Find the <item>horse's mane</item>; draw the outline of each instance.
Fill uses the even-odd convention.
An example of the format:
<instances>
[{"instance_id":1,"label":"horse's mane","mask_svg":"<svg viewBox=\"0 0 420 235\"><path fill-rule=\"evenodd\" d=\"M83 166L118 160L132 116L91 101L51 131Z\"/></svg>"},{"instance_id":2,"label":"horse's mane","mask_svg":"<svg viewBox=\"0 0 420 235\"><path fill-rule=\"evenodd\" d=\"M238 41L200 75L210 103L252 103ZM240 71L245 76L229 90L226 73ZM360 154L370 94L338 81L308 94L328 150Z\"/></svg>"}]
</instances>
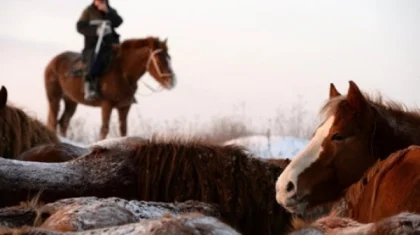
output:
<instances>
[{"instance_id":1,"label":"horse's mane","mask_svg":"<svg viewBox=\"0 0 420 235\"><path fill-rule=\"evenodd\" d=\"M142 141L131 157L134 161L133 165L138 167L137 174L138 194L141 200L160 201L166 202L171 201L197 200L209 203L216 203L220 205L222 215L243 232L250 233L260 232L265 233L286 229L290 215L275 201L275 183L278 176L283 170L280 166L266 162L246 152L243 147L234 145L224 146L211 144L197 139L173 137L169 138L161 137L153 137L146 142Z\"/></svg>"},{"instance_id":2,"label":"horse's mane","mask_svg":"<svg viewBox=\"0 0 420 235\"><path fill-rule=\"evenodd\" d=\"M413 108L409 109L407 106L402 103L396 101L390 100L385 100L382 94L378 93L374 94L370 94L365 92L362 92L366 100L370 103L371 107L375 109L379 114L393 113L398 115L402 115L402 114L414 117L415 118L420 118L420 108ZM334 115L338 110L341 104L346 103L346 96L340 95L341 96L334 97L326 101L320 110L320 113L324 118L330 116Z\"/></svg>"},{"instance_id":3,"label":"horse's mane","mask_svg":"<svg viewBox=\"0 0 420 235\"><path fill-rule=\"evenodd\" d=\"M55 132L51 130L41 122L25 113L23 110L13 105L8 104L0 113L0 133L2 133L0 147L2 144L4 148L0 148L0 156L7 158L14 158L23 152L31 148L41 144L52 143L58 143L59 141L58 137Z\"/></svg>"},{"instance_id":4,"label":"horse's mane","mask_svg":"<svg viewBox=\"0 0 420 235\"><path fill-rule=\"evenodd\" d=\"M137 38L127 39L123 41L120 45L120 47L123 51L125 50L129 50L135 48L139 48L148 46L152 46L155 44L153 43L159 42L159 39L157 37L147 36L149 37L141 38Z\"/></svg>"}]
</instances>

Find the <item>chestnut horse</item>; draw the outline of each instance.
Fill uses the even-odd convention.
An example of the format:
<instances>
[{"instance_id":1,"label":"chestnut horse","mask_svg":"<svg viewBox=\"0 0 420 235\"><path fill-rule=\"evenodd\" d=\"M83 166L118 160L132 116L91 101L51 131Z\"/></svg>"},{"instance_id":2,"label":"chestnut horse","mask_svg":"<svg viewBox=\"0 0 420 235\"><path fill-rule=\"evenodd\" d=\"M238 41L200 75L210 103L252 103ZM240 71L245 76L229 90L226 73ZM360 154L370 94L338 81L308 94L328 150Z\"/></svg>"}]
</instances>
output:
<instances>
[{"instance_id":1,"label":"chestnut horse","mask_svg":"<svg viewBox=\"0 0 420 235\"><path fill-rule=\"evenodd\" d=\"M337 201L333 202L329 216L316 220L313 224L327 223L332 217L334 221L339 217L346 218L345 220L356 222L355 228L361 228L361 224L376 223L382 220L392 220L391 218L405 212L415 213L420 214L420 204L417 199L420 198L420 177L417 176L420 169L420 146L410 146L410 147L394 152L387 158L383 160L379 160L370 168L367 171L361 179L345 190L344 196ZM311 225L310 221L303 221L299 219L294 219L293 226L296 230L306 226ZM342 224L343 229L349 229L350 224Z\"/></svg>"},{"instance_id":2,"label":"chestnut horse","mask_svg":"<svg viewBox=\"0 0 420 235\"><path fill-rule=\"evenodd\" d=\"M393 152L414 145L420 144L420 112L416 110L410 111L405 110L402 105L392 102L384 102L381 98L375 99L363 94L355 83L350 81L347 96L342 96L335 88L333 84L330 85L330 98L321 111L325 116L324 122L318 127L307 147L294 158L278 178L276 185L276 201L292 212L298 214L305 214L312 208L323 203L336 200L342 196L345 189L360 179L368 168L372 167L378 159L385 159Z\"/></svg>"},{"instance_id":3,"label":"chestnut horse","mask_svg":"<svg viewBox=\"0 0 420 235\"><path fill-rule=\"evenodd\" d=\"M352 185L346 190L345 194L333 207L331 213L341 216L349 217L359 222L364 223L375 222L388 217L407 211L420 214L420 204L418 200L420 197L420 179L419 175L420 169L420 146L413 146L397 151L384 160L379 161L370 168L358 182Z\"/></svg>"},{"instance_id":4,"label":"chestnut horse","mask_svg":"<svg viewBox=\"0 0 420 235\"><path fill-rule=\"evenodd\" d=\"M48 126L55 130L59 124L61 136L65 136L71 119L75 112L78 104L82 104L94 107L101 107L102 113L102 125L100 131L100 139L105 139L109 131L109 124L112 110L116 107L119 117L119 129L121 136L125 136L127 132L127 117L137 89L137 81L148 71L160 85L169 90L173 88L176 84L175 77L170 64L170 58L167 45L167 40L161 41L157 38L152 37L148 37L144 39L132 39L123 41L120 45L114 46L112 59L98 84L102 97L96 100L88 101L84 99L83 78L71 76L71 71L81 61L81 54L74 52L63 52L55 56L48 64L45 70L45 88L49 105ZM59 104L62 99L65 105L63 113L58 121Z\"/></svg>"},{"instance_id":5,"label":"chestnut horse","mask_svg":"<svg viewBox=\"0 0 420 235\"><path fill-rule=\"evenodd\" d=\"M0 90L0 156L6 158L15 158L22 153L34 147L44 144L55 143L60 143L57 134L35 118L28 116L25 112L18 108L11 105L7 104L8 97L8 93L6 88L3 85Z\"/></svg>"},{"instance_id":6,"label":"chestnut horse","mask_svg":"<svg viewBox=\"0 0 420 235\"><path fill-rule=\"evenodd\" d=\"M350 218L331 215L331 216L324 217L309 225L304 224L302 227L291 233L288 235L338 235L342 234L349 235L384 235L382 234L409 235L420 234L420 215L418 214L404 212L393 216L385 218L377 222L371 223L360 223Z\"/></svg>"},{"instance_id":7,"label":"chestnut horse","mask_svg":"<svg viewBox=\"0 0 420 235\"><path fill-rule=\"evenodd\" d=\"M275 202L274 189L277 177L283 169L277 164L273 164L249 154L243 148L236 146L225 146L213 145L192 140L155 139L135 141L131 139L116 138L114 143L107 141L94 145L90 152L80 157L66 162L56 163L27 162L0 158L0 207L16 205L42 190L39 201L46 203L65 198L86 196L107 197L117 197L130 200L138 200L162 202L168 202L193 200L218 205L222 220L243 234L284 234L289 228L291 221L291 215Z\"/></svg>"}]
</instances>

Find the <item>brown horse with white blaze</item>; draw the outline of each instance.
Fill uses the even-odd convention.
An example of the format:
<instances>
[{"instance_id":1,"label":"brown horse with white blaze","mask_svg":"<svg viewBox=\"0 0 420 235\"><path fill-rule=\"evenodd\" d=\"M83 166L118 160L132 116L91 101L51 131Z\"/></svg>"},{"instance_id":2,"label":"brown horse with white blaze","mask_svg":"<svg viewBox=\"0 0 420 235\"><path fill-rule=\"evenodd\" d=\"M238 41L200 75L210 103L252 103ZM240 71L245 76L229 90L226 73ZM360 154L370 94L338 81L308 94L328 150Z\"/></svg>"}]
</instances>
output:
<instances>
[{"instance_id":1,"label":"brown horse with white blaze","mask_svg":"<svg viewBox=\"0 0 420 235\"><path fill-rule=\"evenodd\" d=\"M315 132L312 139L304 150L296 156L278 178L276 185L276 201L291 212L303 215L310 213L311 209L328 202L338 200L343 194L345 189L362 178L363 174L379 160L386 159L391 153L410 146L420 144L420 112L416 110L408 111L401 105L394 102L384 102L380 96L376 100L362 93L354 82L350 81L347 96L342 96L336 89L332 83L330 87L330 98L321 110L325 117L324 121Z\"/></svg>"},{"instance_id":2,"label":"brown horse with white blaze","mask_svg":"<svg viewBox=\"0 0 420 235\"><path fill-rule=\"evenodd\" d=\"M94 107L101 107L102 111L102 124L100 132L100 139L105 139L109 131L109 124L112 110L116 107L119 117L119 127L121 136L125 136L127 132L127 117L137 89L137 81L148 71L160 85L169 90L176 86L175 77L170 64L170 56L168 52L167 40L161 41L157 38L153 37L146 37L148 38L124 40L120 45L113 46L113 56L106 70L98 83L101 96L101 98L90 101L84 99L83 78L73 76L70 71L81 61L81 54L69 51L58 54L50 61L45 70L45 85L49 108L48 125L55 130L59 124L61 136L66 136L66 132L71 119L75 112L78 104L82 104ZM57 117L59 110L60 100L64 101L64 111L61 117L57 121Z\"/></svg>"}]
</instances>

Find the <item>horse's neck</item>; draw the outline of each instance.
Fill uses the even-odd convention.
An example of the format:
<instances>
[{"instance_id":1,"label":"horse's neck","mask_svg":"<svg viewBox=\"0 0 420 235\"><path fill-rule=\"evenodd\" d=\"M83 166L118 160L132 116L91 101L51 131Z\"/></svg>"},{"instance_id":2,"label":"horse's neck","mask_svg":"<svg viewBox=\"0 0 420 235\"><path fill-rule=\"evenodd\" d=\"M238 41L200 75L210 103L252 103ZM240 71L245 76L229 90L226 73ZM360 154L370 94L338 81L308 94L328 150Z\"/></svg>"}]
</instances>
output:
<instances>
[{"instance_id":1,"label":"horse's neck","mask_svg":"<svg viewBox=\"0 0 420 235\"><path fill-rule=\"evenodd\" d=\"M128 83L132 84L136 84L139 79L144 75L147 69L147 63L149 56L149 48L147 47L140 47L142 48L132 49L125 52L124 53L122 60L121 60L124 77Z\"/></svg>"},{"instance_id":2,"label":"horse's neck","mask_svg":"<svg viewBox=\"0 0 420 235\"><path fill-rule=\"evenodd\" d=\"M405 148L411 145L420 145L420 114L416 114L412 112L405 112L407 113L400 112L384 111L379 114L377 119L374 123L374 140L373 144L375 147L376 155L381 159L385 158L390 154L395 151L400 149Z\"/></svg>"}]
</instances>

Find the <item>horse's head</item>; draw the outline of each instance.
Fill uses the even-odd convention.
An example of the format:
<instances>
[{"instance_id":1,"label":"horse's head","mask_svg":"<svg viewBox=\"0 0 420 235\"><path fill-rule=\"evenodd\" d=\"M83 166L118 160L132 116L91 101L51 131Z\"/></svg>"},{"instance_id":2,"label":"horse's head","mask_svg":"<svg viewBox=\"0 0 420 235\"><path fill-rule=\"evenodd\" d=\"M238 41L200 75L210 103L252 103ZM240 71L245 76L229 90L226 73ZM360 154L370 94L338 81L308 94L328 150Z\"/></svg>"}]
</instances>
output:
<instances>
[{"instance_id":1,"label":"horse's head","mask_svg":"<svg viewBox=\"0 0 420 235\"><path fill-rule=\"evenodd\" d=\"M5 150L7 150L5 145L6 139L5 132L6 124L6 120L5 120L7 108L6 103L7 105L8 94L7 90L3 85L0 90L0 155L5 154Z\"/></svg>"},{"instance_id":2,"label":"horse's head","mask_svg":"<svg viewBox=\"0 0 420 235\"><path fill-rule=\"evenodd\" d=\"M171 66L171 58L169 54L167 39L162 41L155 37L145 37L147 38L133 39L129 39L122 42L121 45L115 46L115 49L118 53L118 55L122 56L123 65L126 75L131 74L132 79L139 79L143 75L145 71L149 72L151 75L163 88L170 89L174 88L176 84L176 78Z\"/></svg>"},{"instance_id":3,"label":"horse's head","mask_svg":"<svg viewBox=\"0 0 420 235\"><path fill-rule=\"evenodd\" d=\"M7 90L3 85L0 90L0 111L4 110L6 106L7 100L7 95L8 97Z\"/></svg>"},{"instance_id":4,"label":"horse's head","mask_svg":"<svg viewBox=\"0 0 420 235\"><path fill-rule=\"evenodd\" d=\"M276 201L291 212L303 215L307 213L312 207L338 199L343 190L362 177L363 173L375 162L372 152L371 145L372 132L375 127L373 120L373 114L370 104L354 82L350 81L347 96L342 96L331 83L330 87L330 98L322 110L325 116L324 120L314 133L312 138L306 147L295 157L278 178L276 185Z\"/></svg>"},{"instance_id":5,"label":"horse's head","mask_svg":"<svg viewBox=\"0 0 420 235\"><path fill-rule=\"evenodd\" d=\"M157 38L151 38L149 46L150 52L146 67L147 71L154 77L156 81L160 83L163 87L167 89L171 89L175 87L176 83L176 78L171 66L171 58L169 54L167 45L168 39L161 41Z\"/></svg>"}]
</instances>

